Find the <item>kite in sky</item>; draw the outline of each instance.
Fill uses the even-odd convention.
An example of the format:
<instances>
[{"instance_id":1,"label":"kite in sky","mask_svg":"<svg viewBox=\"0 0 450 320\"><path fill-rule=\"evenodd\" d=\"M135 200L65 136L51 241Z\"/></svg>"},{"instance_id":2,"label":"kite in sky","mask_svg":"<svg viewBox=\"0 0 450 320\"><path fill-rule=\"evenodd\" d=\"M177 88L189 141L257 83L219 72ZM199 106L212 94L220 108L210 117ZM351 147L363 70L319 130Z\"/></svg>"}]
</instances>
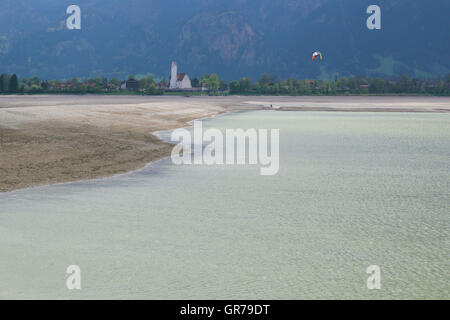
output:
<instances>
[{"instance_id":1,"label":"kite in sky","mask_svg":"<svg viewBox=\"0 0 450 320\"><path fill-rule=\"evenodd\" d=\"M312 56L312 60L314 60L318 57L320 57L320 61L321 60L323 59L322 55L320 51L315 51L317 52L314 52Z\"/></svg>"}]
</instances>

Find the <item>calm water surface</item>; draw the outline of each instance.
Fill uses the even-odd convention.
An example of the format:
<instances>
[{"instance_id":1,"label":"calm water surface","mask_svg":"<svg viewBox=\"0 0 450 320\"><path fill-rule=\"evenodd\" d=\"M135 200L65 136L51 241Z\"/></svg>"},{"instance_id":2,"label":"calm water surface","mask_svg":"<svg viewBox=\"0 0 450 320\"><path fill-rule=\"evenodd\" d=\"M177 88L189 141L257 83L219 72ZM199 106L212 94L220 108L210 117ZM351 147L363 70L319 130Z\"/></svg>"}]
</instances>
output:
<instances>
[{"instance_id":1,"label":"calm water surface","mask_svg":"<svg viewBox=\"0 0 450 320\"><path fill-rule=\"evenodd\" d=\"M0 298L64 298L221 299L323 299L450 298L450 114L398 113L283 112L257 111L230 115L203 122L204 127L229 128L280 128L280 170L277 176L259 176L259 166L175 166L167 159L130 174L99 180L41 187L0 195ZM82 291L66 290L66 267L79 264L82 274ZM381 290L368 291L366 267L379 264L382 272Z\"/></svg>"}]
</instances>

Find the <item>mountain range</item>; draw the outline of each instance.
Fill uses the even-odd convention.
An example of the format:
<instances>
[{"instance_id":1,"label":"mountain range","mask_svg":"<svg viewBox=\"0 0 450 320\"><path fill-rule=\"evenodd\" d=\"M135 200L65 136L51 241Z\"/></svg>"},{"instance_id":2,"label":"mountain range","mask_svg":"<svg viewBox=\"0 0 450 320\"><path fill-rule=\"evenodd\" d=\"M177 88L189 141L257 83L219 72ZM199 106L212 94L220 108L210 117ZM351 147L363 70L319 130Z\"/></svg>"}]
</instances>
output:
<instances>
[{"instance_id":1,"label":"mountain range","mask_svg":"<svg viewBox=\"0 0 450 320\"><path fill-rule=\"evenodd\" d=\"M392 77L405 74L430 78L442 76L450 72L450 57L449 24L450 0L425 1L421 0L244 0L102 0L0 0L0 73L16 73L20 76L53 79L102 76L123 78L131 74L137 75L153 74L159 77L169 77L171 61L178 61L179 72L187 72L192 78L207 73L215 73L227 80L248 76L255 79L265 72L284 78L330 78L354 75ZM366 26L367 6L377 4L381 9L381 30L369 30ZM67 6L77 4L81 9L81 30L66 29ZM322 52L323 60L310 61L312 53L318 50Z\"/></svg>"}]
</instances>

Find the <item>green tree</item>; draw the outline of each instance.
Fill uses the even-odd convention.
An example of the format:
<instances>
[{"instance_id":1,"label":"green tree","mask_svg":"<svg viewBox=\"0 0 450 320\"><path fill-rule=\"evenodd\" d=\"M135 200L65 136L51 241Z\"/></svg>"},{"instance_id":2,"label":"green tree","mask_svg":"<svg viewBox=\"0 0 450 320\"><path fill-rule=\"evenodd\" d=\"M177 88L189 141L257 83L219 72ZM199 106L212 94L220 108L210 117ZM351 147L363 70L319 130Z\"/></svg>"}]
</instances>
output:
<instances>
[{"instance_id":1,"label":"green tree","mask_svg":"<svg viewBox=\"0 0 450 320\"><path fill-rule=\"evenodd\" d=\"M49 88L49 84L47 80L46 81L42 81L41 83L41 87L46 90L47 89Z\"/></svg>"},{"instance_id":2,"label":"green tree","mask_svg":"<svg viewBox=\"0 0 450 320\"><path fill-rule=\"evenodd\" d=\"M41 81L38 77L34 76L36 77L32 77L29 81L30 85L40 85Z\"/></svg>"},{"instance_id":3,"label":"green tree","mask_svg":"<svg viewBox=\"0 0 450 320\"><path fill-rule=\"evenodd\" d=\"M242 92L246 92L250 91L251 85L251 79L247 77L243 77L245 78L241 78L239 82L240 86L241 93Z\"/></svg>"},{"instance_id":4,"label":"green tree","mask_svg":"<svg viewBox=\"0 0 450 320\"><path fill-rule=\"evenodd\" d=\"M263 87L266 85L270 86L270 85L274 84L277 80L277 77L273 75L267 74L269 73L264 73L261 77L258 82L259 82L260 86Z\"/></svg>"},{"instance_id":5,"label":"green tree","mask_svg":"<svg viewBox=\"0 0 450 320\"><path fill-rule=\"evenodd\" d=\"M347 91L349 89L348 86L347 79L344 77L339 79L337 85L339 90L342 91Z\"/></svg>"},{"instance_id":6,"label":"green tree","mask_svg":"<svg viewBox=\"0 0 450 320\"><path fill-rule=\"evenodd\" d=\"M208 80L207 81L207 86L210 91L217 91L219 87L219 79L217 74L211 74Z\"/></svg>"},{"instance_id":7,"label":"green tree","mask_svg":"<svg viewBox=\"0 0 450 320\"><path fill-rule=\"evenodd\" d=\"M281 87L279 82L278 82L274 84L271 89L273 94L276 94L277 95L281 93Z\"/></svg>"},{"instance_id":8,"label":"green tree","mask_svg":"<svg viewBox=\"0 0 450 320\"><path fill-rule=\"evenodd\" d=\"M151 83L147 89L146 89L145 93L148 95L162 95L164 92L164 90L158 89L155 84L156 83Z\"/></svg>"},{"instance_id":9,"label":"green tree","mask_svg":"<svg viewBox=\"0 0 450 320\"><path fill-rule=\"evenodd\" d=\"M218 90L219 86L219 79L217 74L206 74L202 76L202 83L205 83L209 91L213 91L214 92Z\"/></svg>"},{"instance_id":10,"label":"green tree","mask_svg":"<svg viewBox=\"0 0 450 320\"><path fill-rule=\"evenodd\" d=\"M160 85L163 87L167 87L169 86L169 82L164 76L163 78L160 82Z\"/></svg>"},{"instance_id":11,"label":"green tree","mask_svg":"<svg viewBox=\"0 0 450 320\"><path fill-rule=\"evenodd\" d=\"M7 76L6 74L2 74L0 77L0 92L7 92L7 85L8 83Z\"/></svg>"},{"instance_id":12,"label":"green tree","mask_svg":"<svg viewBox=\"0 0 450 320\"><path fill-rule=\"evenodd\" d=\"M80 82L79 82L78 78L74 77L76 78L73 78L70 80L71 84L75 86L79 85Z\"/></svg>"},{"instance_id":13,"label":"green tree","mask_svg":"<svg viewBox=\"0 0 450 320\"><path fill-rule=\"evenodd\" d=\"M16 74L14 74L10 77L9 82L9 92L15 93L18 92L19 86L18 79Z\"/></svg>"},{"instance_id":14,"label":"green tree","mask_svg":"<svg viewBox=\"0 0 450 320\"><path fill-rule=\"evenodd\" d=\"M219 84L219 90L223 92L227 90L228 90L228 85L226 81L225 80L221 80Z\"/></svg>"},{"instance_id":15,"label":"green tree","mask_svg":"<svg viewBox=\"0 0 450 320\"><path fill-rule=\"evenodd\" d=\"M271 93L271 89L268 84L269 83L264 83L262 84L258 82L255 87L256 91L263 94L267 94Z\"/></svg>"},{"instance_id":16,"label":"green tree","mask_svg":"<svg viewBox=\"0 0 450 320\"><path fill-rule=\"evenodd\" d=\"M385 80L380 78L377 78L372 80L370 85L369 86L369 92L372 93L384 93L385 91L386 86L386 82Z\"/></svg>"},{"instance_id":17,"label":"green tree","mask_svg":"<svg viewBox=\"0 0 450 320\"><path fill-rule=\"evenodd\" d=\"M192 78L191 84L193 88L197 88L200 87L200 82L198 78L196 76L193 80Z\"/></svg>"},{"instance_id":18,"label":"green tree","mask_svg":"<svg viewBox=\"0 0 450 320\"><path fill-rule=\"evenodd\" d=\"M348 80L348 86L350 90L351 90L353 94L354 93L359 89L359 85L357 79L354 77L350 77Z\"/></svg>"},{"instance_id":19,"label":"green tree","mask_svg":"<svg viewBox=\"0 0 450 320\"><path fill-rule=\"evenodd\" d=\"M305 95L311 95L312 93L310 80L304 79L305 80L301 80L299 84L299 93Z\"/></svg>"},{"instance_id":20,"label":"green tree","mask_svg":"<svg viewBox=\"0 0 450 320\"><path fill-rule=\"evenodd\" d=\"M139 80L139 86L141 89L145 89L150 87L151 85L155 83L153 75L149 75L145 77L144 77Z\"/></svg>"},{"instance_id":21,"label":"green tree","mask_svg":"<svg viewBox=\"0 0 450 320\"><path fill-rule=\"evenodd\" d=\"M231 81L229 85L230 93L235 94L235 93L239 93L241 91L240 86L240 85L239 81L234 80L232 81Z\"/></svg>"},{"instance_id":22,"label":"green tree","mask_svg":"<svg viewBox=\"0 0 450 320\"><path fill-rule=\"evenodd\" d=\"M42 89L40 85L32 84L30 88L30 91L33 93L37 93L41 91Z\"/></svg>"},{"instance_id":23,"label":"green tree","mask_svg":"<svg viewBox=\"0 0 450 320\"><path fill-rule=\"evenodd\" d=\"M410 91L411 83L412 82L409 76L408 75L404 75L399 78L398 85L399 93L406 93Z\"/></svg>"}]
</instances>

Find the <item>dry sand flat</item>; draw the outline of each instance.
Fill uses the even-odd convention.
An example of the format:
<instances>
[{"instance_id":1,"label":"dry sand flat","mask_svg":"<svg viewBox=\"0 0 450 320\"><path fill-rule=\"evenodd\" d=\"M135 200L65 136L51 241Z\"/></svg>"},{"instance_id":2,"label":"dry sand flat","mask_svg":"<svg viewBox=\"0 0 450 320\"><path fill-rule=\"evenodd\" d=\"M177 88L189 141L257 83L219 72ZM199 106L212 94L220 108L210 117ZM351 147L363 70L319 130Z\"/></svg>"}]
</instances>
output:
<instances>
[{"instance_id":1,"label":"dry sand flat","mask_svg":"<svg viewBox=\"0 0 450 320\"><path fill-rule=\"evenodd\" d=\"M207 117L234 110L258 109L271 104L290 110L359 111L395 111L450 112L450 98L416 97L216 97L151 97L129 96L87 96L0 96L0 193L17 189L46 184L104 177L137 169L152 161L159 159L170 154L172 146L164 143L154 136L152 132L186 126L186 122L200 118Z\"/></svg>"},{"instance_id":2,"label":"dry sand flat","mask_svg":"<svg viewBox=\"0 0 450 320\"><path fill-rule=\"evenodd\" d=\"M446 97L416 97L362 96L346 97L340 96L338 97L264 97L256 99L249 97L246 103L254 105L261 105L262 102L266 107L272 105L280 108L279 110L316 111L328 111L373 112L450 112L450 98Z\"/></svg>"},{"instance_id":3,"label":"dry sand flat","mask_svg":"<svg viewBox=\"0 0 450 320\"><path fill-rule=\"evenodd\" d=\"M157 98L126 96L113 97L103 96L0 96L0 192L46 184L103 177L133 170L141 167L150 162L169 155L172 147L155 137L152 132L186 126L186 122L194 119L211 116L234 109L226 101L215 103L209 100L198 100L183 98Z\"/></svg>"}]
</instances>

